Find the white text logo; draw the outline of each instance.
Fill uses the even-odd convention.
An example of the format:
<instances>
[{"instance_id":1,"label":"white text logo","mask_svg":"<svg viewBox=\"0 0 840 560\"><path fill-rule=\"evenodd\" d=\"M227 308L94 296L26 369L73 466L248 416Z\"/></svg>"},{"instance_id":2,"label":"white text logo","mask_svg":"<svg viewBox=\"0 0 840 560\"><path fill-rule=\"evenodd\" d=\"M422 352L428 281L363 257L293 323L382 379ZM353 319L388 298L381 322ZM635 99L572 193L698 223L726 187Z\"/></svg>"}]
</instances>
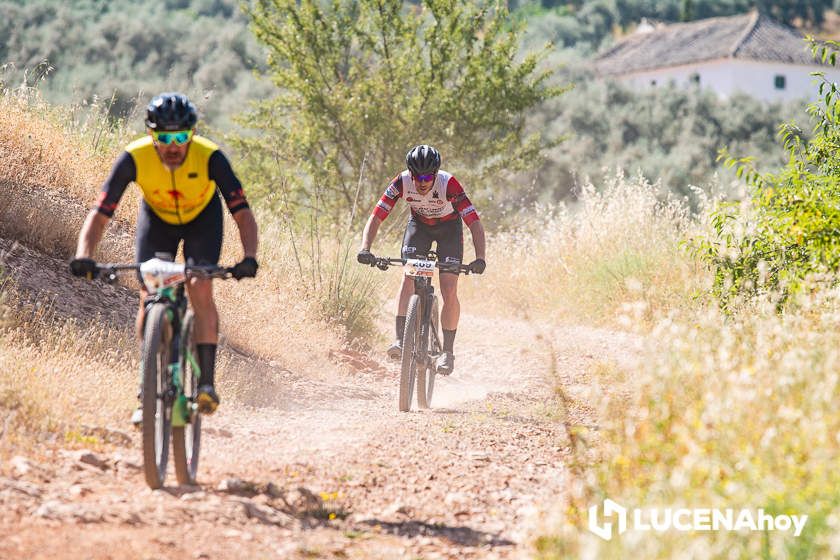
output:
<instances>
[{"instance_id":1,"label":"white text logo","mask_svg":"<svg viewBox=\"0 0 840 560\"><path fill-rule=\"evenodd\" d=\"M658 508L644 509L640 508L628 509L607 498L603 504L602 515L605 521L599 524L599 506L591 506L588 511L588 529L603 540L609 540L623 533L627 530L664 532L669 530L686 531L792 531L795 537L800 536L808 519L808 515L771 515L760 508L756 510L747 509L687 508Z\"/></svg>"}]
</instances>

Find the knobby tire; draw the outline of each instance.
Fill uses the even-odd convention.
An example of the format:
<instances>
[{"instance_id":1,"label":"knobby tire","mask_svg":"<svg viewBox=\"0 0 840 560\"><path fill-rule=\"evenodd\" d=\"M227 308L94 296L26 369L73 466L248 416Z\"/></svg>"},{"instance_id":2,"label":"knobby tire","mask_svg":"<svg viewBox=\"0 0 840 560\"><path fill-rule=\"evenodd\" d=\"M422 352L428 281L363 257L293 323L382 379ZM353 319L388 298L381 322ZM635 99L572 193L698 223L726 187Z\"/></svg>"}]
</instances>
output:
<instances>
[{"instance_id":1,"label":"knobby tire","mask_svg":"<svg viewBox=\"0 0 840 560\"><path fill-rule=\"evenodd\" d=\"M410 411L417 369L416 364L416 355L420 330L420 298L415 294L409 300L403 341L399 399L399 410L405 412Z\"/></svg>"},{"instance_id":2,"label":"knobby tire","mask_svg":"<svg viewBox=\"0 0 840 560\"><path fill-rule=\"evenodd\" d=\"M168 369L172 332L171 325L167 317L167 308L165 304L158 303L151 306L146 317L143 344L143 419L142 425L143 445L143 460L145 479L150 488L157 489L163 486L167 468L172 408L171 399L164 399L168 384Z\"/></svg>"},{"instance_id":3,"label":"knobby tire","mask_svg":"<svg viewBox=\"0 0 840 560\"><path fill-rule=\"evenodd\" d=\"M429 331L426 338L425 351L426 356L425 363L417 366L418 407L423 409L430 408L433 394L436 372L436 367L434 360L441 350L441 334L439 328L439 318L438 301L436 296L432 296L432 305L431 309Z\"/></svg>"},{"instance_id":4,"label":"knobby tire","mask_svg":"<svg viewBox=\"0 0 840 560\"><path fill-rule=\"evenodd\" d=\"M180 358L183 389L188 401L190 420L184 427L172 427L173 456L176 476L178 483L184 485L195 485L199 459L201 437L201 416L194 407L198 389L198 371L194 371L192 364L187 358L188 352L197 360L197 352L194 335L194 315L192 311L188 311L183 322Z\"/></svg>"}]
</instances>

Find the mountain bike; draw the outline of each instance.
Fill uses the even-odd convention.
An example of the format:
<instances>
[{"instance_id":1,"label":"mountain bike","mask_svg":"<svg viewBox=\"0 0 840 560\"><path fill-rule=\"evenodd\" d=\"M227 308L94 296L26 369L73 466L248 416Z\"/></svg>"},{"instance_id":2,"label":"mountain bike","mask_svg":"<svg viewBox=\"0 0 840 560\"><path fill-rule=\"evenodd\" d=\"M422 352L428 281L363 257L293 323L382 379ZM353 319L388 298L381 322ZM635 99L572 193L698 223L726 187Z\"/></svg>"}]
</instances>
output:
<instances>
[{"instance_id":1,"label":"mountain bike","mask_svg":"<svg viewBox=\"0 0 840 560\"><path fill-rule=\"evenodd\" d=\"M447 272L470 274L469 266L458 263L441 263L434 252L430 251L424 258L410 259L377 257L372 265L384 271L394 264L403 266L405 275L414 278L414 293L409 300L403 337L399 399L399 410L405 412L410 410L416 380L418 409L430 408L437 373L435 363L442 350L442 337L439 322L438 302L432 283L435 267Z\"/></svg>"},{"instance_id":2,"label":"mountain bike","mask_svg":"<svg viewBox=\"0 0 840 560\"><path fill-rule=\"evenodd\" d=\"M179 484L195 484L198 465L201 437L201 420L196 401L200 371L193 332L195 315L189 308L184 285L188 278L228 279L232 277L232 268L192 265L155 258L142 263L126 264L97 264L97 271L108 283L113 283L121 271L138 271L150 295L144 300L145 312L141 355L142 365L142 431L143 465L146 482L150 488L157 489L163 486L166 474L171 436L176 477Z\"/></svg>"}]
</instances>

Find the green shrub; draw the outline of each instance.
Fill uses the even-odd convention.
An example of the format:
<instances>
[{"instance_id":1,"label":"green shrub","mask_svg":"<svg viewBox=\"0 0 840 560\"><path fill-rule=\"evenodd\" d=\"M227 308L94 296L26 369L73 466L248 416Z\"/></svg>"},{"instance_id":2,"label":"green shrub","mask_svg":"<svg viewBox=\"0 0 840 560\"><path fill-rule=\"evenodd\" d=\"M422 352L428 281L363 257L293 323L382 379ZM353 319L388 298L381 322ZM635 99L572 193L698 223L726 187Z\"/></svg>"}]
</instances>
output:
<instances>
[{"instance_id":1,"label":"green shrub","mask_svg":"<svg viewBox=\"0 0 840 560\"><path fill-rule=\"evenodd\" d=\"M779 294L781 304L813 282L837 283L836 271L840 263L840 156L836 150L840 139L840 106L837 85L824 80L819 89L820 99L807 108L814 125L814 137L808 142L795 125L787 124L780 127L780 137L789 157L788 163L777 173L759 174L752 157L736 158L723 151L720 156L747 181L748 195L742 202L723 202L711 216L711 230L708 236L693 240L692 245L697 254L715 273L714 291L725 308L734 301L766 294ZM815 46L815 50L834 63L833 46Z\"/></svg>"}]
</instances>

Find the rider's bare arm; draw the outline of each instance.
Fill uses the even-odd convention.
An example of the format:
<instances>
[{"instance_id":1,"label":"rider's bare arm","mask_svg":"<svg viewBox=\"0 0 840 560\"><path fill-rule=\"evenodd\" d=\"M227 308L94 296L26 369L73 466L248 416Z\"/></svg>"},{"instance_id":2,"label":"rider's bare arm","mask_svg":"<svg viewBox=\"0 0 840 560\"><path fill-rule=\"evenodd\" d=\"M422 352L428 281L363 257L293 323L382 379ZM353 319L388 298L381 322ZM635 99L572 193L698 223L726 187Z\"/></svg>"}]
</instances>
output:
<instances>
[{"instance_id":1,"label":"rider's bare arm","mask_svg":"<svg viewBox=\"0 0 840 560\"><path fill-rule=\"evenodd\" d=\"M228 160L220 150L216 150L211 156L208 163L209 176L216 184L225 202L237 225L239 232L245 258L256 258L258 246L258 227L254 215L249 206L242 186L235 174Z\"/></svg>"},{"instance_id":2,"label":"rider's bare arm","mask_svg":"<svg viewBox=\"0 0 840 560\"><path fill-rule=\"evenodd\" d=\"M468 225L470 230L475 250L475 258L485 260L485 233L481 220L476 220Z\"/></svg>"},{"instance_id":3,"label":"rider's bare arm","mask_svg":"<svg viewBox=\"0 0 840 560\"><path fill-rule=\"evenodd\" d=\"M108 224L115 211L128 184L135 179L136 171L134 162L129 152L123 152L114 164L109 175L104 182L95 207L88 214L79 235L75 258L92 258Z\"/></svg>"},{"instance_id":4,"label":"rider's bare arm","mask_svg":"<svg viewBox=\"0 0 840 560\"><path fill-rule=\"evenodd\" d=\"M376 236L379 228L382 222L381 218L374 214L372 214L368 220L364 229L361 249L369 251Z\"/></svg>"},{"instance_id":5,"label":"rider's bare arm","mask_svg":"<svg viewBox=\"0 0 840 560\"><path fill-rule=\"evenodd\" d=\"M376 236L381 223L387 218L397 201L402 195L402 183L401 176L398 175L393 178L375 207L373 212L366 224L363 235L361 250L365 251L369 251Z\"/></svg>"},{"instance_id":6,"label":"rider's bare arm","mask_svg":"<svg viewBox=\"0 0 840 560\"><path fill-rule=\"evenodd\" d=\"M258 247L258 227L253 212L247 207L237 211L232 215L237 224L244 253L244 257L248 257L255 258Z\"/></svg>"},{"instance_id":7,"label":"rider's bare arm","mask_svg":"<svg viewBox=\"0 0 840 560\"><path fill-rule=\"evenodd\" d=\"M485 259L485 232L477 211L460 184L453 176L447 184L447 197L470 230L475 250L476 259Z\"/></svg>"},{"instance_id":8,"label":"rider's bare arm","mask_svg":"<svg viewBox=\"0 0 840 560\"><path fill-rule=\"evenodd\" d=\"M110 218L95 208L88 213L79 235L75 257L78 258L92 258L98 245L109 222Z\"/></svg>"}]
</instances>

